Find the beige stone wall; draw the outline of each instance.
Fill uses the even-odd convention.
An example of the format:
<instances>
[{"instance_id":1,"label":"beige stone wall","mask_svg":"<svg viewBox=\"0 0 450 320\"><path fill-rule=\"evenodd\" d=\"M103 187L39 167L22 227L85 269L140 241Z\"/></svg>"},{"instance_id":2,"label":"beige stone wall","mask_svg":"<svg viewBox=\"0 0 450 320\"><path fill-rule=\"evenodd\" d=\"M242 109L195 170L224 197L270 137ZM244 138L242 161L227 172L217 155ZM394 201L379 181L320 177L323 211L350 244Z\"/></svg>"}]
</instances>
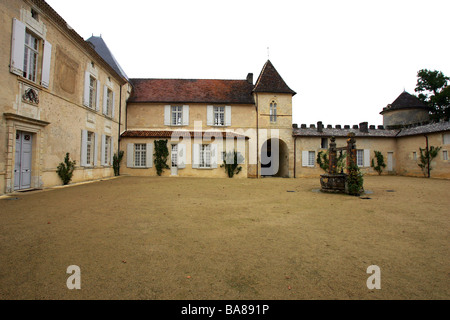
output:
<instances>
[{"instance_id":1,"label":"beige stone wall","mask_svg":"<svg viewBox=\"0 0 450 320\"><path fill-rule=\"evenodd\" d=\"M425 149L426 147L426 139L424 135L417 136L399 137L398 142L399 161L398 162L398 172L400 175L424 177L424 174L418 164L420 161L420 148ZM438 133L428 134L428 145L442 148L439 152L437 157L431 162L431 177L438 178L450 178L450 160L443 160L443 152L446 151L448 155L450 152L450 144L444 144L443 133Z\"/></svg>"},{"instance_id":2,"label":"beige stone wall","mask_svg":"<svg viewBox=\"0 0 450 320\"><path fill-rule=\"evenodd\" d=\"M303 150L315 152L315 160L320 151L326 152L327 149L321 149L321 137L297 137L295 140L296 149L295 156L296 170L295 175L297 178L306 177L318 177L322 174L325 173L315 161L312 167L303 166L302 157L302 152ZM362 150L369 150L370 157L369 164L375 156L374 151L381 151L384 157L385 162L387 165L388 152L393 152L393 171L388 172L387 167L382 172L383 175L390 174L396 174L398 161L397 143L395 138L360 138L356 137L356 148ZM361 172L366 175L377 175L378 173L370 166L360 166ZM336 147L347 147L346 137L338 137L336 140Z\"/></svg>"},{"instance_id":3,"label":"beige stone wall","mask_svg":"<svg viewBox=\"0 0 450 320\"><path fill-rule=\"evenodd\" d=\"M429 120L429 115L427 109L401 109L399 110L391 110L384 112L383 117L383 125L386 126L404 125L424 122Z\"/></svg>"},{"instance_id":4,"label":"beige stone wall","mask_svg":"<svg viewBox=\"0 0 450 320\"><path fill-rule=\"evenodd\" d=\"M98 143L97 164L90 168L80 167L81 151L81 130L88 130L96 132L100 138L102 134L112 136L114 148L118 148L119 124L119 114L124 125L127 89L122 80L103 67L104 62L91 55L50 19L40 8L34 7L38 13L38 22L31 18L31 7L26 1L12 0L0 2L0 18L2 22L0 26L0 39L3 49L0 54L0 62L4 67L0 72L0 109L2 116L0 126L0 168L0 193L11 192L14 179L15 147L15 133L19 130L33 133L32 187L41 188L62 184L56 172L57 165L62 162L66 152L70 153L71 158L77 161L77 167L72 181L76 182L112 176L113 172L112 166L101 166L100 161L100 142ZM13 17L26 24L26 28L39 38L39 59L37 81L33 82L10 72L7 67L11 59L11 42ZM89 70L100 82L100 107L98 111L85 107L83 103L85 71ZM48 88L41 86L42 58L44 40L52 44L50 71L50 79ZM102 114L103 101L103 85L106 85L115 92L115 113L113 118ZM31 87L39 96L39 103L31 103L22 98L23 93ZM4 114L17 115L7 117ZM36 27L43 32L36 32Z\"/></svg>"},{"instance_id":5,"label":"beige stone wall","mask_svg":"<svg viewBox=\"0 0 450 320\"><path fill-rule=\"evenodd\" d=\"M133 167L133 163L130 163L128 159L128 148L133 144L152 144L153 148L152 152L154 152L154 140L168 140L167 145L169 152L167 163L170 169L165 169L161 176L173 176L171 170L172 144L184 144L186 153L184 158L185 164L185 168L178 168L176 177L193 177L216 178L228 178L224 168L219 167L223 164L221 153L222 151L235 150L241 152L244 157L244 163L240 165L242 168L240 173L234 176L234 178L247 178L248 174L247 170L248 156L248 141L231 141L208 140L198 141L194 138L190 139L181 138L176 140L155 138L123 138L121 141L121 150L125 151L124 157L121 163L120 172L121 175L153 176L157 176L157 173L154 162L154 156L151 157L152 161L151 168L147 163L147 168L141 168ZM217 164L217 168L193 168L193 143L211 144L217 146L218 153Z\"/></svg>"}]
</instances>

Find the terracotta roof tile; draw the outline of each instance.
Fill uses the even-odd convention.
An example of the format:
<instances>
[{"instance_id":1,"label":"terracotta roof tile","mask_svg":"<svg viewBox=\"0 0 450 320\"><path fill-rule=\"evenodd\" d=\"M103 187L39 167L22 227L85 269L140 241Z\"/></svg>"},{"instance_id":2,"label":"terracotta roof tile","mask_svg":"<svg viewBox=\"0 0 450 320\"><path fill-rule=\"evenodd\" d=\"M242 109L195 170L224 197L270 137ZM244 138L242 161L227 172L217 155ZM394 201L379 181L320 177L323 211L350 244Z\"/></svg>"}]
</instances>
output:
<instances>
[{"instance_id":1,"label":"terracotta roof tile","mask_svg":"<svg viewBox=\"0 0 450 320\"><path fill-rule=\"evenodd\" d=\"M219 80L197 79L130 79L134 89L128 102L151 102L174 103L209 103L232 104L254 104L252 93L253 85L246 80Z\"/></svg>"},{"instance_id":2,"label":"terracotta roof tile","mask_svg":"<svg viewBox=\"0 0 450 320\"><path fill-rule=\"evenodd\" d=\"M295 96L296 92L289 88L285 82L272 64L269 59L264 66L260 74L253 90L255 92L259 92L282 93L289 93Z\"/></svg>"},{"instance_id":3,"label":"terracotta roof tile","mask_svg":"<svg viewBox=\"0 0 450 320\"><path fill-rule=\"evenodd\" d=\"M247 136L231 132L213 131L205 131L199 132L179 130L129 130L123 133L122 133L121 137L146 138L162 138L181 137L185 137L194 138L201 134L202 138L206 138L217 137L221 136L224 138L233 138L248 139Z\"/></svg>"}]
</instances>

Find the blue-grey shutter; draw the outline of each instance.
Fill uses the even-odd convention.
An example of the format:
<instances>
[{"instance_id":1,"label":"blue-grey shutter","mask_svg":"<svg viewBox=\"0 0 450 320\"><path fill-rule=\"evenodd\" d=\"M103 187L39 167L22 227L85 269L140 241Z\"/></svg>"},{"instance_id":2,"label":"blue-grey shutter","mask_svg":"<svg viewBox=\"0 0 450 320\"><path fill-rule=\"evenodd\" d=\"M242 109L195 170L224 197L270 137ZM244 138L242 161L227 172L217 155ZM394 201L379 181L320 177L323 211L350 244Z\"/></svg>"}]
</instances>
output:
<instances>
[{"instance_id":1,"label":"blue-grey shutter","mask_svg":"<svg viewBox=\"0 0 450 320\"><path fill-rule=\"evenodd\" d=\"M10 70L11 72L20 76L23 76L24 62L24 56L25 36L26 28L25 24L18 20L14 18L13 21L12 37L11 50L11 57Z\"/></svg>"}]
</instances>

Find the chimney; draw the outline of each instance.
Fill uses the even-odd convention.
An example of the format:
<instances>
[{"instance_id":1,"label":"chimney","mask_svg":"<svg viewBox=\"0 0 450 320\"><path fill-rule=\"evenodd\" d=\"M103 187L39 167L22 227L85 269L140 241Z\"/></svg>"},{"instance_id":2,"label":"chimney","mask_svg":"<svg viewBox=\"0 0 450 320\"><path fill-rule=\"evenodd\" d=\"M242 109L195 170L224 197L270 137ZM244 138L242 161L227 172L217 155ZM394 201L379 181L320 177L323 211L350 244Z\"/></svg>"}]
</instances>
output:
<instances>
[{"instance_id":1,"label":"chimney","mask_svg":"<svg viewBox=\"0 0 450 320\"><path fill-rule=\"evenodd\" d=\"M317 131L319 132L323 132L323 125L321 121L318 121L317 124Z\"/></svg>"},{"instance_id":2,"label":"chimney","mask_svg":"<svg viewBox=\"0 0 450 320\"><path fill-rule=\"evenodd\" d=\"M253 85L253 73L248 73L247 78L246 77L247 82Z\"/></svg>"},{"instance_id":3,"label":"chimney","mask_svg":"<svg viewBox=\"0 0 450 320\"><path fill-rule=\"evenodd\" d=\"M368 122L363 122L359 124L359 126L360 132L367 133L368 133Z\"/></svg>"}]
</instances>

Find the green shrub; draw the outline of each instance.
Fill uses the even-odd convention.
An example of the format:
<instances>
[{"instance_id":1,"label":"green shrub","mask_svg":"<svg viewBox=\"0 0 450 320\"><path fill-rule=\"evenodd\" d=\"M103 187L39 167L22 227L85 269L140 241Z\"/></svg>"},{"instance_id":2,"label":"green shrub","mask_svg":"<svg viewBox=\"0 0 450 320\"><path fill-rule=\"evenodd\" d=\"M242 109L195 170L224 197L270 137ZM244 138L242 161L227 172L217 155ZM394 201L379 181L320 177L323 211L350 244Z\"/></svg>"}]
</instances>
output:
<instances>
[{"instance_id":1,"label":"green shrub","mask_svg":"<svg viewBox=\"0 0 450 320\"><path fill-rule=\"evenodd\" d=\"M235 174L239 174L239 173L242 169L243 168L239 165L243 160L243 159L242 155L235 151L232 151L228 152L223 160L224 163L220 167L224 167L227 174L229 178L232 178Z\"/></svg>"},{"instance_id":2,"label":"green shrub","mask_svg":"<svg viewBox=\"0 0 450 320\"><path fill-rule=\"evenodd\" d=\"M363 175L357 165L353 163L351 163L348 168L347 186L347 190L348 194L356 196L359 196L363 190Z\"/></svg>"},{"instance_id":3,"label":"green shrub","mask_svg":"<svg viewBox=\"0 0 450 320\"><path fill-rule=\"evenodd\" d=\"M123 157L124 153L124 151L120 150L118 154L115 153L113 156L113 164L114 174L115 176L119 176L120 174L120 163Z\"/></svg>"},{"instance_id":4,"label":"green shrub","mask_svg":"<svg viewBox=\"0 0 450 320\"><path fill-rule=\"evenodd\" d=\"M66 153L66 155L64 159L64 162L61 162L58 166L56 171L61 179L64 185L66 185L71 181L75 167L76 161L70 161L69 157L69 153Z\"/></svg>"}]
</instances>

